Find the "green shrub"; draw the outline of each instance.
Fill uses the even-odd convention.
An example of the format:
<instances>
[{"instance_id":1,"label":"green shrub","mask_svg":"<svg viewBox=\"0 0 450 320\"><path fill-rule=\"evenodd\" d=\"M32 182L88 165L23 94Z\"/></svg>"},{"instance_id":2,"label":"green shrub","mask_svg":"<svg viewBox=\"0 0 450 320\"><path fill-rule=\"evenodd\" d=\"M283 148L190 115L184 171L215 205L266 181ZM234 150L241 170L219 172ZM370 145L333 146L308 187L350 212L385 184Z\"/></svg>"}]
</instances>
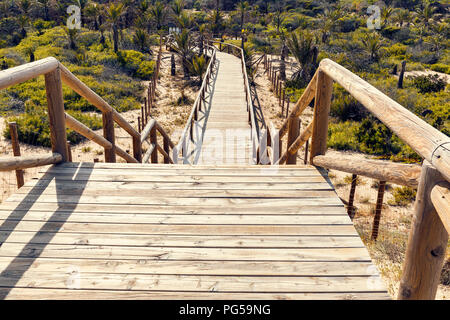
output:
<instances>
[{"instance_id":1,"label":"green shrub","mask_svg":"<svg viewBox=\"0 0 450 320\"><path fill-rule=\"evenodd\" d=\"M420 76L410 77L414 86L418 89L420 93L423 93L438 92L444 89L446 85L446 81L440 78L438 74L435 74L431 75L426 75Z\"/></svg>"},{"instance_id":2,"label":"green shrub","mask_svg":"<svg viewBox=\"0 0 450 320\"><path fill-rule=\"evenodd\" d=\"M356 132L356 138L360 145L360 150L364 152L369 154L386 155L397 154L400 150L399 146L393 143L393 136L392 132L384 125L368 119L362 121L360 126Z\"/></svg>"},{"instance_id":3,"label":"green shrub","mask_svg":"<svg viewBox=\"0 0 450 320\"><path fill-rule=\"evenodd\" d=\"M47 147L51 147L50 131L48 117L46 113L42 111L38 111L31 113L24 113L18 116L14 117L8 119L8 123L12 121L17 123L19 141L27 144ZM102 122L101 117L70 111L68 113L76 119L93 130L97 130L102 128ZM67 129L67 140L74 144L77 144L86 139L74 131ZM4 138L11 139L10 133L8 128L5 128L4 133Z\"/></svg>"},{"instance_id":4,"label":"green shrub","mask_svg":"<svg viewBox=\"0 0 450 320\"><path fill-rule=\"evenodd\" d=\"M145 55L139 52L132 50L124 50L117 53L118 60L122 67L128 71L132 75L140 78L144 80L149 80L153 74L155 66L155 61L149 61L145 60Z\"/></svg>"},{"instance_id":5,"label":"green shrub","mask_svg":"<svg viewBox=\"0 0 450 320\"><path fill-rule=\"evenodd\" d=\"M347 122L341 122L335 123L331 122L329 126L328 137L328 147L332 148L336 150L351 150L355 151L359 150L358 143L356 137L356 133L359 127L358 122L345 121Z\"/></svg>"},{"instance_id":6,"label":"green shrub","mask_svg":"<svg viewBox=\"0 0 450 320\"><path fill-rule=\"evenodd\" d=\"M406 206L415 200L416 195L417 191L415 189L408 187L398 187L393 189L393 195L394 199L391 201L389 201L389 204L392 205L402 206Z\"/></svg>"},{"instance_id":7,"label":"green shrub","mask_svg":"<svg viewBox=\"0 0 450 320\"><path fill-rule=\"evenodd\" d=\"M430 69L436 72L444 73L449 74L450 74L450 66L445 64L435 64L431 66Z\"/></svg>"}]
</instances>

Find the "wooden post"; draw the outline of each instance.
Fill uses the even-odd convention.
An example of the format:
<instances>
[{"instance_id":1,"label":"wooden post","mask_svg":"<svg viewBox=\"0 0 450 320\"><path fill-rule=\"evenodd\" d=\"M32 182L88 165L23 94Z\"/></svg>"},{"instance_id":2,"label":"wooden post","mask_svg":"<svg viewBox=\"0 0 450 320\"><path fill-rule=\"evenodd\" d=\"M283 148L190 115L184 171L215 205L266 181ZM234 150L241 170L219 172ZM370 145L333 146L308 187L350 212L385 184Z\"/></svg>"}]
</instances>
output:
<instances>
[{"instance_id":1,"label":"wooden post","mask_svg":"<svg viewBox=\"0 0 450 320\"><path fill-rule=\"evenodd\" d=\"M287 103L286 114L285 118L288 118L289 114L290 104L290 97L288 97Z\"/></svg>"},{"instance_id":2,"label":"wooden post","mask_svg":"<svg viewBox=\"0 0 450 320\"><path fill-rule=\"evenodd\" d=\"M67 141L67 146L68 158L68 162L73 162L72 155L71 145L70 141Z\"/></svg>"},{"instance_id":3,"label":"wooden post","mask_svg":"<svg viewBox=\"0 0 450 320\"><path fill-rule=\"evenodd\" d=\"M145 127L146 123L146 120L144 112L144 109L141 105L141 115L142 123L142 127Z\"/></svg>"},{"instance_id":4,"label":"wooden post","mask_svg":"<svg viewBox=\"0 0 450 320\"><path fill-rule=\"evenodd\" d=\"M314 117L314 121L312 137L310 159L310 163L313 164L313 157L320 155L325 155L327 148L328 126L328 118L330 111L331 100L333 87L333 80L327 75L323 71L319 71L317 78L317 87L315 99Z\"/></svg>"},{"instance_id":5,"label":"wooden post","mask_svg":"<svg viewBox=\"0 0 450 320\"><path fill-rule=\"evenodd\" d=\"M150 142L155 145L155 147L151 156L151 163L156 164L158 163L158 149L156 146L158 142L157 141L157 134L156 127L153 127L153 128L150 133Z\"/></svg>"},{"instance_id":6,"label":"wooden post","mask_svg":"<svg viewBox=\"0 0 450 320\"><path fill-rule=\"evenodd\" d=\"M306 142L305 148L304 163L306 165L308 164L308 160L309 144L309 138Z\"/></svg>"},{"instance_id":7,"label":"wooden post","mask_svg":"<svg viewBox=\"0 0 450 320\"><path fill-rule=\"evenodd\" d=\"M164 150L168 156L170 153L170 147L169 142L167 138L168 137L164 137ZM171 163L170 162L169 158L165 157L164 159L164 163L167 164Z\"/></svg>"},{"instance_id":8,"label":"wooden post","mask_svg":"<svg viewBox=\"0 0 450 320\"><path fill-rule=\"evenodd\" d=\"M58 67L52 72L45 74L45 79L47 102L48 113L50 126L52 149L53 152L61 154L62 158L62 162L66 162L68 158L66 142L67 140L66 136L65 115L60 68Z\"/></svg>"},{"instance_id":9,"label":"wooden post","mask_svg":"<svg viewBox=\"0 0 450 320\"><path fill-rule=\"evenodd\" d=\"M290 118L289 123L288 140L288 144L287 148L289 149L292 144L296 141L300 134L300 129L301 123L300 118L296 117L292 118ZM286 164L289 165L296 165L297 163L297 153L298 155L297 151L295 154L289 154L287 158Z\"/></svg>"},{"instance_id":10,"label":"wooden post","mask_svg":"<svg viewBox=\"0 0 450 320\"><path fill-rule=\"evenodd\" d=\"M142 161L142 146L140 136L139 137L135 137L133 136L133 156L140 164Z\"/></svg>"},{"instance_id":11,"label":"wooden post","mask_svg":"<svg viewBox=\"0 0 450 320\"><path fill-rule=\"evenodd\" d=\"M116 163L115 142L114 121L113 119L112 112L104 112L102 113L103 123L103 130L104 138L113 144L111 149L106 149L105 147L105 162L108 163Z\"/></svg>"},{"instance_id":12,"label":"wooden post","mask_svg":"<svg viewBox=\"0 0 450 320\"><path fill-rule=\"evenodd\" d=\"M9 125L13 154L16 157L20 157L21 155L20 147L16 122L10 122ZM24 171L22 170L16 170L16 175L17 185L19 189L24 185Z\"/></svg>"},{"instance_id":13,"label":"wooden post","mask_svg":"<svg viewBox=\"0 0 450 320\"><path fill-rule=\"evenodd\" d=\"M355 215L354 200L356 189L358 176L355 174L353 174L352 177L352 182L349 197L347 212L352 221Z\"/></svg>"},{"instance_id":14,"label":"wooden post","mask_svg":"<svg viewBox=\"0 0 450 320\"><path fill-rule=\"evenodd\" d=\"M448 233L434 206L431 201L430 193L435 185L440 182L445 181L445 179L432 165L425 161L423 165L420 181L416 197L412 227L409 237L403 269L403 273L398 296L398 300L430 300L435 298L442 268L446 253L445 254L448 241Z\"/></svg>"},{"instance_id":15,"label":"wooden post","mask_svg":"<svg viewBox=\"0 0 450 320\"><path fill-rule=\"evenodd\" d=\"M141 126L141 118L142 117L138 116L138 132L140 133L142 131Z\"/></svg>"},{"instance_id":16,"label":"wooden post","mask_svg":"<svg viewBox=\"0 0 450 320\"><path fill-rule=\"evenodd\" d=\"M379 231L379 226L381 218L381 214L382 210L384 195L385 191L386 181L380 181L378 191L376 208L374 220L372 230L372 234L371 239L375 241L377 240Z\"/></svg>"},{"instance_id":17,"label":"wooden post","mask_svg":"<svg viewBox=\"0 0 450 320\"><path fill-rule=\"evenodd\" d=\"M282 106L281 105L282 109L282 114L284 114L285 101L286 95L286 88L284 88L282 92L282 98L281 102Z\"/></svg>"}]
</instances>

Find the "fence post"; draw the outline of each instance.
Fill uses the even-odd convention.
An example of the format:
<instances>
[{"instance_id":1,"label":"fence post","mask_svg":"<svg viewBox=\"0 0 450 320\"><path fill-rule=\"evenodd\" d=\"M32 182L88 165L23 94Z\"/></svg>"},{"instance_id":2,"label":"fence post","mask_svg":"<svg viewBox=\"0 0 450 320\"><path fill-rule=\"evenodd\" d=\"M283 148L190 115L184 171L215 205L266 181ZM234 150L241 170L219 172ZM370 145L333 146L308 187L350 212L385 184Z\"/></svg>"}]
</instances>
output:
<instances>
[{"instance_id":1,"label":"fence post","mask_svg":"<svg viewBox=\"0 0 450 320\"><path fill-rule=\"evenodd\" d=\"M18 136L17 126L16 122L10 122L9 125L10 132L12 145L13 153L14 157L20 157L21 155L20 146ZM16 170L16 175L17 185L19 189L24 185L24 171L22 170Z\"/></svg>"},{"instance_id":2,"label":"fence post","mask_svg":"<svg viewBox=\"0 0 450 320\"><path fill-rule=\"evenodd\" d=\"M352 221L355 215L354 200L356 189L358 177L356 174L353 174L352 177L352 182L349 197L347 212Z\"/></svg>"},{"instance_id":3,"label":"fence post","mask_svg":"<svg viewBox=\"0 0 450 320\"><path fill-rule=\"evenodd\" d=\"M140 135L137 137L134 136L132 137L133 141L133 155L136 160L141 163L142 161L142 146L141 142Z\"/></svg>"},{"instance_id":4,"label":"fence post","mask_svg":"<svg viewBox=\"0 0 450 320\"><path fill-rule=\"evenodd\" d=\"M300 118L296 117L292 117L289 119L289 123L288 140L287 149L289 150L290 146L294 143L299 136L300 134L300 129L301 123ZM297 158L298 152L294 153L296 154L288 154L288 156L286 162L287 165L296 165L297 163Z\"/></svg>"},{"instance_id":5,"label":"fence post","mask_svg":"<svg viewBox=\"0 0 450 320\"><path fill-rule=\"evenodd\" d=\"M165 136L164 138L164 151L168 154L166 155L170 155L170 147L168 139ZM169 158L165 157L164 158L164 162L165 164L169 164L170 163Z\"/></svg>"},{"instance_id":6,"label":"fence post","mask_svg":"<svg viewBox=\"0 0 450 320\"><path fill-rule=\"evenodd\" d=\"M327 149L328 127L328 118L330 111L333 84L333 80L327 75L323 71L319 71L317 78L317 86L315 100L314 117L314 121L312 137L310 159L310 163L313 164L313 157L320 155L325 155Z\"/></svg>"},{"instance_id":7,"label":"fence post","mask_svg":"<svg viewBox=\"0 0 450 320\"><path fill-rule=\"evenodd\" d=\"M381 218L381 214L382 210L384 196L386 184L386 181L380 181L379 184L377 200L375 215L373 225L371 239L373 240L377 240L379 231L379 226Z\"/></svg>"},{"instance_id":8,"label":"fence post","mask_svg":"<svg viewBox=\"0 0 450 320\"><path fill-rule=\"evenodd\" d=\"M102 113L103 123L103 128L104 138L113 144L111 149L106 149L105 147L105 162L108 163L116 163L115 142L114 121L113 119L112 112L104 112Z\"/></svg>"},{"instance_id":9,"label":"fence post","mask_svg":"<svg viewBox=\"0 0 450 320\"><path fill-rule=\"evenodd\" d=\"M399 300L431 300L435 298L442 268L446 253L445 253L448 241L448 233L445 228L431 201L430 193L434 186L445 179L431 164L425 161L422 167L422 171L418 188L414 210L414 215L403 267L403 272L398 297Z\"/></svg>"},{"instance_id":10,"label":"fence post","mask_svg":"<svg viewBox=\"0 0 450 320\"><path fill-rule=\"evenodd\" d=\"M49 120L51 136L52 151L61 154L62 158L62 162L66 162L68 158L66 142L67 141L66 134L65 115L60 68L58 67L53 71L45 74L45 79L47 102Z\"/></svg>"},{"instance_id":11,"label":"fence post","mask_svg":"<svg viewBox=\"0 0 450 320\"><path fill-rule=\"evenodd\" d=\"M68 162L73 162L72 154L71 145L70 141L67 141L67 146L68 158Z\"/></svg>"},{"instance_id":12,"label":"fence post","mask_svg":"<svg viewBox=\"0 0 450 320\"><path fill-rule=\"evenodd\" d=\"M151 144L154 144L155 146L154 150L151 156L151 163L153 164L157 164L158 162L158 149L156 146L158 142L157 140L157 136L156 127L153 127L153 128L150 133L150 138Z\"/></svg>"}]
</instances>

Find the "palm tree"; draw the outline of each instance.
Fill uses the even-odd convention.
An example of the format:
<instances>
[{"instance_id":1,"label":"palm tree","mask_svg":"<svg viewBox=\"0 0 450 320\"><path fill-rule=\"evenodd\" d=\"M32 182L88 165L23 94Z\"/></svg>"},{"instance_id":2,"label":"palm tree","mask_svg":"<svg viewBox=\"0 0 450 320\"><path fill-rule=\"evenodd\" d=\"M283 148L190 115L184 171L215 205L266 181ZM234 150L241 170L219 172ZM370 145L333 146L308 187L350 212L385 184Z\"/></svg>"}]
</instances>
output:
<instances>
[{"instance_id":1,"label":"palm tree","mask_svg":"<svg viewBox=\"0 0 450 320\"><path fill-rule=\"evenodd\" d=\"M219 10L214 10L216 11L212 11L212 12L208 18L209 23L214 36L218 36L222 30L223 28L223 15L221 11Z\"/></svg>"},{"instance_id":2,"label":"palm tree","mask_svg":"<svg viewBox=\"0 0 450 320\"><path fill-rule=\"evenodd\" d=\"M190 74L189 73L189 68L193 54L193 47L191 39L190 33L187 29L183 29L180 34L174 34L174 41L171 47L180 58L182 62L183 70L185 79L189 79Z\"/></svg>"},{"instance_id":3,"label":"palm tree","mask_svg":"<svg viewBox=\"0 0 450 320\"><path fill-rule=\"evenodd\" d=\"M191 63L190 64L190 70L193 75L198 77L199 79L200 84L206 71L208 67L207 61L205 57L206 56L201 55L199 56L194 56Z\"/></svg>"},{"instance_id":4,"label":"palm tree","mask_svg":"<svg viewBox=\"0 0 450 320\"><path fill-rule=\"evenodd\" d=\"M190 29L192 25L193 22L191 16L185 12L183 11L180 15L175 18L177 24L180 29Z\"/></svg>"},{"instance_id":5,"label":"palm tree","mask_svg":"<svg viewBox=\"0 0 450 320\"><path fill-rule=\"evenodd\" d=\"M71 50L77 50L78 46L77 46L76 42L78 35L78 30L74 28L75 29L71 29L65 28L66 33L68 37L69 42L69 46Z\"/></svg>"},{"instance_id":6,"label":"palm tree","mask_svg":"<svg viewBox=\"0 0 450 320\"><path fill-rule=\"evenodd\" d=\"M173 14L175 17L176 18L180 17L184 10L184 6L185 6L184 0L175 0L171 5L171 7Z\"/></svg>"},{"instance_id":7,"label":"palm tree","mask_svg":"<svg viewBox=\"0 0 450 320\"><path fill-rule=\"evenodd\" d=\"M122 3L118 4L111 3L109 7L107 8L106 13L108 23L112 29L113 34L114 50L117 54L118 51L119 45L119 36L120 20L124 11L124 7Z\"/></svg>"},{"instance_id":8,"label":"palm tree","mask_svg":"<svg viewBox=\"0 0 450 320\"><path fill-rule=\"evenodd\" d=\"M422 6L416 10L416 14L419 20L425 27L429 26L431 21L434 20L436 8L432 6L432 3L428 1L425 1L423 5L424 6Z\"/></svg>"},{"instance_id":9,"label":"palm tree","mask_svg":"<svg viewBox=\"0 0 450 320\"><path fill-rule=\"evenodd\" d=\"M389 6L384 6L381 11L381 16L383 23L382 21L383 27L389 26L388 25L388 23L391 16L395 13L395 9Z\"/></svg>"},{"instance_id":10,"label":"palm tree","mask_svg":"<svg viewBox=\"0 0 450 320\"><path fill-rule=\"evenodd\" d=\"M236 8L240 16L240 29L242 33L241 38L242 40L241 47L244 48L244 40L245 42L244 35L244 29L245 17L249 8L249 5L247 1L242 1L242 0L237 4Z\"/></svg>"},{"instance_id":11,"label":"palm tree","mask_svg":"<svg viewBox=\"0 0 450 320\"><path fill-rule=\"evenodd\" d=\"M29 19L24 13L23 15L19 15L18 19L17 17L17 22L20 27L21 34L22 38L25 38L27 35L26 27L27 27L29 23Z\"/></svg>"},{"instance_id":12,"label":"palm tree","mask_svg":"<svg viewBox=\"0 0 450 320\"><path fill-rule=\"evenodd\" d=\"M134 36L133 34L133 41L136 46L138 46L139 50L143 53L147 53L149 52L148 43L148 35L146 31L142 29L137 29L135 32Z\"/></svg>"},{"instance_id":13,"label":"palm tree","mask_svg":"<svg viewBox=\"0 0 450 320\"><path fill-rule=\"evenodd\" d=\"M84 26L84 16L85 8L88 6L89 0L77 0L78 5L81 11L81 26Z\"/></svg>"},{"instance_id":14,"label":"palm tree","mask_svg":"<svg viewBox=\"0 0 450 320\"><path fill-rule=\"evenodd\" d=\"M94 30L98 31L100 28L100 21L99 17L101 13L100 14L100 9L98 5L95 3L91 3L85 8L84 12L85 16L89 19L89 21L93 22L94 26Z\"/></svg>"},{"instance_id":15,"label":"palm tree","mask_svg":"<svg viewBox=\"0 0 450 320\"><path fill-rule=\"evenodd\" d=\"M405 23L408 25L410 24L411 16L410 11L406 9L400 9L398 10L397 10L396 14L394 17L394 22L398 24L401 28Z\"/></svg>"},{"instance_id":16,"label":"palm tree","mask_svg":"<svg viewBox=\"0 0 450 320\"><path fill-rule=\"evenodd\" d=\"M383 43L383 39L381 37L378 33L369 33L365 35L365 36L362 40L363 45L366 50L370 55L371 60L373 61L377 61L379 60L380 52L384 45Z\"/></svg>"},{"instance_id":17,"label":"palm tree","mask_svg":"<svg viewBox=\"0 0 450 320\"><path fill-rule=\"evenodd\" d=\"M150 9L150 14L153 19L154 22L156 27L156 30L160 31L162 29L164 21L166 17L166 12L164 4L159 1L157 1Z\"/></svg>"},{"instance_id":18,"label":"palm tree","mask_svg":"<svg viewBox=\"0 0 450 320\"><path fill-rule=\"evenodd\" d=\"M323 43L327 43L327 42L338 22L345 14L342 7L340 6L335 7L337 8L331 9L325 9L324 13L318 16L320 24L320 28L322 33L322 41Z\"/></svg>"},{"instance_id":19,"label":"palm tree","mask_svg":"<svg viewBox=\"0 0 450 320\"><path fill-rule=\"evenodd\" d=\"M44 18L47 22L49 20L49 16L50 0L37 0L39 5L44 9Z\"/></svg>"},{"instance_id":20,"label":"palm tree","mask_svg":"<svg viewBox=\"0 0 450 320\"><path fill-rule=\"evenodd\" d=\"M27 16L29 16L29 11L31 7L31 1L29 0L20 0L19 4L18 4L22 12Z\"/></svg>"},{"instance_id":21,"label":"palm tree","mask_svg":"<svg viewBox=\"0 0 450 320\"><path fill-rule=\"evenodd\" d=\"M302 32L300 31L291 33L289 37L286 38L286 43L289 50L295 58L299 64L299 68L293 75L293 80L297 81L301 81L301 85L306 85L311 80L313 71L316 65L318 50L316 46L315 38L313 34L307 31Z\"/></svg>"}]
</instances>

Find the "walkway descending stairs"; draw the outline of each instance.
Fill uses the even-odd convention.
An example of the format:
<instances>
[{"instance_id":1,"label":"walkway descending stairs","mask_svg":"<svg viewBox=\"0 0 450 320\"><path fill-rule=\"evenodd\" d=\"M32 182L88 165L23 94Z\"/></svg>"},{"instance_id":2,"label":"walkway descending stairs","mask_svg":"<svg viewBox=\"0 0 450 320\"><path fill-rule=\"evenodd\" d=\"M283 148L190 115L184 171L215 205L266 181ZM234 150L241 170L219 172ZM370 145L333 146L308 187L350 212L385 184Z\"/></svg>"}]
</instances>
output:
<instances>
[{"instance_id":1,"label":"walkway descending stairs","mask_svg":"<svg viewBox=\"0 0 450 320\"><path fill-rule=\"evenodd\" d=\"M213 135L224 135L227 129L239 129L243 142L228 141L218 143L226 158L204 156L200 166L164 165L66 163L42 170L42 177L28 183L0 206L0 298L17 299L389 299L388 294L362 242L325 173L312 166L288 166L276 168L249 165L248 157L230 157L225 154L237 146L248 148L250 132L239 59L220 52L217 58L220 64L204 140L204 155L218 144Z\"/></svg>"}]
</instances>

